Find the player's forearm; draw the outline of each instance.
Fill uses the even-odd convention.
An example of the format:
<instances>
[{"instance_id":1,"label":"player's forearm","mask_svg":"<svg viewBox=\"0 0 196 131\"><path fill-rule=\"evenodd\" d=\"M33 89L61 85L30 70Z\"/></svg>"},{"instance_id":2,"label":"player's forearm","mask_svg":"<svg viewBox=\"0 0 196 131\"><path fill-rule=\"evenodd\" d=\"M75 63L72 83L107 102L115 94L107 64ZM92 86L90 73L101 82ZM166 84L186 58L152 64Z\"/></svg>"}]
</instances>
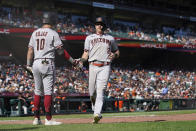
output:
<instances>
[{"instance_id":1,"label":"player's forearm","mask_svg":"<svg viewBox=\"0 0 196 131\"><path fill-rule=\"evenodd\" d=\"M65 49L64 50L64 55L65 59L69 61L69 62L73 64L75 61Z\"/></svg>"},{"instance_id":2,"label":"player's forearm","mask_svg":"<svg viewBox=\"0 0 196 131\"><path fill-rule=\"evenodd\" d=\"M83 63L87 61L88 57L88 52L85 51L82 56L81 59L81 60Z\"/></svg>"},{"instance_id":3,"label":"player's forearm","mask_svg":"<svg viewBox=\"0 0 196 131\"><path fill-rule=\"evenodd\" d=\"M33 52L33 48L29 48L27 54L27 66L30 66L32 64Z\"/></svg>"},{"instance_id":4,"label":"player's forearm","mask_svg":"<svg viewBox=\"0 0 196 131\"><path fill-rule=\"evenodd\" d=\"M60 47L57 51L58 55L63 55L65 59L69 61L69 62L73 64L75 61L66 50L61 47L61 49Z\"/></svg>"}]
</instances>

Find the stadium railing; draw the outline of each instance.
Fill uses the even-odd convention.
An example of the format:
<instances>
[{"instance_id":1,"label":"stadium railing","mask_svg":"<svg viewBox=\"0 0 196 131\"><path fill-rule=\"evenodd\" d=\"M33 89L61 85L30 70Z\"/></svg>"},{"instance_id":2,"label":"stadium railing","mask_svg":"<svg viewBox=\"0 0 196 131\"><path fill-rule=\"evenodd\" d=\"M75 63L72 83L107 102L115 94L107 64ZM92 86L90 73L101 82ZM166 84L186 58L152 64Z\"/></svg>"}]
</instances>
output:
<instances>
[{"instance_id":1,"label":"stadium railing","mask_svg":"<svg viewBox=\"0 0 196 131\"><path fill-rule=\"evenodd\" d=\"M103 107L103 112L136 112L153 111L174 110L179 110L196 109L196 103L195 99L111 99L105 98L104 104ZM53 110L54 114L58 114L77 113L87 113L92 112L90 99L86 98L79 97L75 98L66 98L65 100L59 99L54 101L54 106ZM20 116L33 115L33 109L32 105L28 106L27 109L27 113L26 115L23 107L24 106L20 100L16 99L11 99L9 100L10 104L10 110L5 108L6 102L5 104L3 98L0 98L0 104L1 102L0 111L0 116ZM43 116L44 114L44 107L41 107L41 112ZM85 103L86 107L82 107L82 103ZM83 110L80 109L82 108Z\"/></svg>"}]
</instances>

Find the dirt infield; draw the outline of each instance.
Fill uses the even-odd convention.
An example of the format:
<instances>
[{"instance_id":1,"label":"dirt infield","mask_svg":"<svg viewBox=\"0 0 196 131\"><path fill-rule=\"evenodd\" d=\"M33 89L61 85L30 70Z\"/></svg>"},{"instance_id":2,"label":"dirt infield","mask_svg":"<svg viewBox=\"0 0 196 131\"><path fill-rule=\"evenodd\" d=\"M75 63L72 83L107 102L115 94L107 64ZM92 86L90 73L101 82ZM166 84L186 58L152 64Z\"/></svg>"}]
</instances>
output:
<instances>
[{"instance_id":1,"label":"dirt infield","mask_svg":"<svg viewBox=\"0 0 196 131\"><path fill-rule=\"evenodd\" d=\"M112 123L129 122L148 122L165 121L183 121L196 120L196 113L192 113L194 114L186 114L172 115L168 115L150 116L127 116L123 117L121 116L115 117L117 116L109 117L105 117L99 122L102 123ZM92 118L66 118L64 119L57 119L55 120L60 121L64 123L65 124L73 124L86 123L90 123L92 122ZM32 120L2 120L1 119L0 124L32 124Z\"/></svg>"}]
</instances>

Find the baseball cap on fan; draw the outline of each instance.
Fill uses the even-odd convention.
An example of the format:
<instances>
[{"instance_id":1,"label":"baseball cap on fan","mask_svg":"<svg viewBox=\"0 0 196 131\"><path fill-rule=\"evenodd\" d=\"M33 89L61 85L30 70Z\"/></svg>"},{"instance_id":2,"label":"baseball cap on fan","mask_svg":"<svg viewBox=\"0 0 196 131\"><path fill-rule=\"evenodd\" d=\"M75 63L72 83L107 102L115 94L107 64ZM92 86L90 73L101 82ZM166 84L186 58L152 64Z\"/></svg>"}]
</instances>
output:
<instances>
[{"instance_id":1,"label":"baseball cap on fan","mask_svg":"<svg viewBox=\"0 0 196 131\"><path fill-rule=\"evenodd\" d=\"M106 27L106 25L104 19L101 17L97 17L96 20L95 25L102 25L105 29Z\"/></svg>"}]
</instances>

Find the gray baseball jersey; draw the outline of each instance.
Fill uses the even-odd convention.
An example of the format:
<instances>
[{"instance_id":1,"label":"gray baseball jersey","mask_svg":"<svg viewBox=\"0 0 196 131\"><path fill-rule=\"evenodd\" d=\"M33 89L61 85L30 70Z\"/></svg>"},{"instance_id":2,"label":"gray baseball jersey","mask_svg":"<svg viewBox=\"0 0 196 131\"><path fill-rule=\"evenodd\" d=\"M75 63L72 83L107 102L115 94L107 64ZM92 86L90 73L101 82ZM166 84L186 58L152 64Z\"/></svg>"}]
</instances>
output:
<instances>
[{"instance_id":1,"label":"gray baseball jersey","mask_svg":"<svg viewBox=\"0 0 196 131\"><path fill-rule=\"evenodd\" d=\"M110 35L106 34L101 35L101 36L96 34L92 34L92 35L87 36L85 41L84 50L88 51L89 55L89 57L88 61L90 62L95 60L100 61L107 62L111 62L111 59L110 61L109 56L111 52L116 52L114 51L118 50L118 47L114 39L115 38Z\"/></svg>"},{"instance_id":2,"label":"gray baseball jersey","mask_svg":"<svg viewBox=\"0 0 196 131\"><path fill-rule=\"evenodd\" d=\"M96 34L93 34L86 37L84 48L84 51L88 51L88 60L90 63L94 61L102 62L106 63L105 62L111 63L111 59L109 57L112 52L116 52L118 49L118 47L113 37L107 34L100 35ZM94 115L101 115L101 112L103 104L103 99L104 89L106 88L109 77L110 71L110 64L109 64L102 66L98 66L94 64L89 64L89 93L91 98L95 99L95 96L96 96L96 99L95 103L92 102L92 110L94 111ZM96 95L93 95L95 94L95 93L96 91Z\"/></svg>"},{"instance_id":3,"label":"gray baseball jersey","mask_svg":"<svg viewBox=\"0 0 196 131\"><path fill-rule=\"evenodd\" d=\"M36 95L50 95L52 94L55 76L55 65L54 61L55 55L55 49L59 48L62 46L62 42L57 32L49 28L40 28L36 30L35 30L32 35L29 43L29 47L34 49L34 58L33 67L32 69L34 77L35 83L35 89L34 91Z\"/></svg>"},{"instance_id":4,"label":"gray baseball jersey","mask_svg":"<svg viewBox=\"0 0 196 131\"><path fill-rule=\"evenodd\" d=\"M36 30L35 30L32 35L29 43L29 47L33 47L34 49L34 59L41 58L54 58L55 56L55 49L56 49L63 45L57 32L49 28L40 28Z\"/></svg>"}]
</instances>

